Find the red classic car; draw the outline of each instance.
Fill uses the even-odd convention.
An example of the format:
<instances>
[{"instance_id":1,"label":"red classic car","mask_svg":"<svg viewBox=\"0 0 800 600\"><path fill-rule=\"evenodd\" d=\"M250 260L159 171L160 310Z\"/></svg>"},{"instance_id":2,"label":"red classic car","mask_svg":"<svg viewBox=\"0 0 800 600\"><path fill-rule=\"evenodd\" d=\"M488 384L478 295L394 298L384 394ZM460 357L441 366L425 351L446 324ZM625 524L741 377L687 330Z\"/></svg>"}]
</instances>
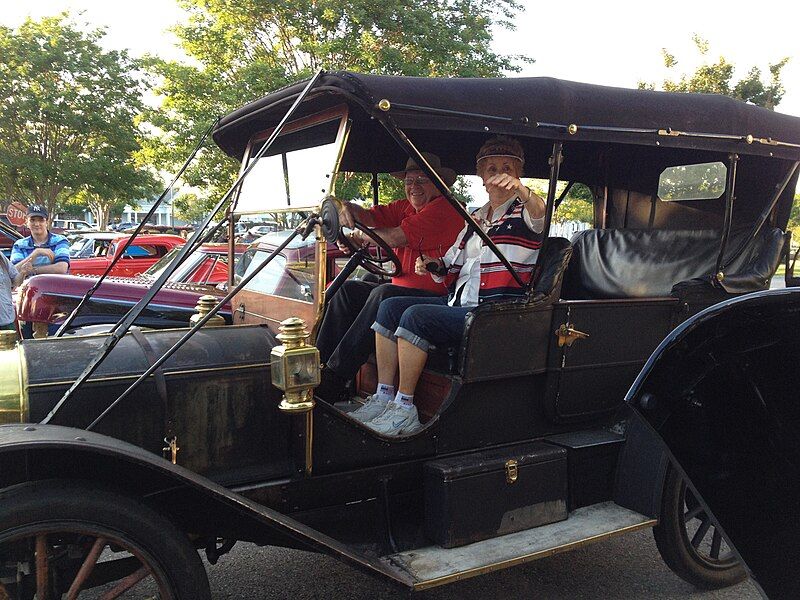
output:
<instances>
[{"instance_id":1,"label":"red classic car","mask_svg":"<svg viewBox=\"0 0 800 600\"><path fill-rule=\"evenodd\" d=\"M83 274L102 275L130 236L110 233L93 233L83 235L72 243L71 250L77 254L70 262L70 272L74 274ZM174 248L185 243L185 239L175 235L140 235L125 251L123 256L114 267L109 275L124 276L132 276L143 272Z\"/></svg>"},{"instance_id":2,"label":"red classic car","mask_svg":"<svg viewBox=\"0 0 800 600\"><path fill-rule=\"evenodd\" d=\"M198 298L206 294L223 295L216 286L227 282L228 244L205 244L187 258L136 322L139 326L155 328L183 327L194 312ZM86 293L97 281L97 277L69 275L38 275L27 280L19 289L17 300L17 311L19 320L29 325L24 330L44 331L45 325L51 335L78 304ZM178 249L174 249L138 277L109 277L100 286L73 322L75 328L90 325L116 323L123 314L140 299ZM230 308L222 310L223 317L230 323ZM245 250L246 246L236 246L237 257ZM173 236L143 236L160 238Z\"/></svg>"}]
</instances>

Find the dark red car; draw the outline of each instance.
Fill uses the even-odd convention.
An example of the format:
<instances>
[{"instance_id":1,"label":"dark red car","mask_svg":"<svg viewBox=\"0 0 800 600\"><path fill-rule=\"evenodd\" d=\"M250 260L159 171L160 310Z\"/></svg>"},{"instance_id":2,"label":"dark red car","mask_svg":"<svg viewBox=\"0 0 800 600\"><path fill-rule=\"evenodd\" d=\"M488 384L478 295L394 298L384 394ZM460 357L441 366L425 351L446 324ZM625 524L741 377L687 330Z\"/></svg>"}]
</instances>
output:
<instances>
[{"instance_id":1,"label":"dark red car","mask_svg":"<svg viewBox=\"0 0 800 600\"><path fill-rule=\"evenodd\" d=\"M194 312L198 298L205 294L224 295L216 286L227 282L228 244L205 244L187 258L175 272L170 281L158 294L136 322L139 326L155 328L184 327ZM34 331L43 331L45 324L51 335L78 304L86 293L97 281L96 277L69 275L38 275L27 280L19 289L17 300L17 313L20 321L34 324ZM75 327L98 324L116 323L123 314L139 300L179 249L175 248L138 277L109 277L101 285L73 322ZM225 307L221 313L227 322L231 322L230 307ZM237 246L237 256L245 250L245 246ZM149 237L175 237L171 236L144 236Z\"/></svg>"}]
</instances>

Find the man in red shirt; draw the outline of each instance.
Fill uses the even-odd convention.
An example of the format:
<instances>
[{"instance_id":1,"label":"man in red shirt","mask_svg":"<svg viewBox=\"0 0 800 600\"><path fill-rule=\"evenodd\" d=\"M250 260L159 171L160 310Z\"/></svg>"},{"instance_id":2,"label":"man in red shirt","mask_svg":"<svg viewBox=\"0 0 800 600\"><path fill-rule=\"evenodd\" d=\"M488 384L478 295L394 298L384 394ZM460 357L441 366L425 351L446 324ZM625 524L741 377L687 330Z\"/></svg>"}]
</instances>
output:
<instances>
[{"instance_id":1,"label":"man in red shirt","mask_svg":"<svg viewBox=\"0 0 800 600\"><path fill-rule=\"evenodd\" d=\"M316 342L324 368L322 384L318 394L334 401L374 350L374 334L370 328L375 319L379 305L383 299L396 296L445 295L447 291L443 284L435 282L428 275L420 276L415 273L415 260L421 253L427 256L440 256L451 246L464 224L463 220L413 160L409 158L405 170L391 174L405 181L406 198L366 209L352 203L343 203L339 216L342 225L352 227L355 220L375 230L396 252L402 264L402 273L393 278L390 285L363 281L346 281L330 300ZM443 166L438 156L428 153L422 153L425 159L449 187L455 182L456 172ZM357 245L370 242L356 229L351 240Z\"/></svg>"}]
</instances>

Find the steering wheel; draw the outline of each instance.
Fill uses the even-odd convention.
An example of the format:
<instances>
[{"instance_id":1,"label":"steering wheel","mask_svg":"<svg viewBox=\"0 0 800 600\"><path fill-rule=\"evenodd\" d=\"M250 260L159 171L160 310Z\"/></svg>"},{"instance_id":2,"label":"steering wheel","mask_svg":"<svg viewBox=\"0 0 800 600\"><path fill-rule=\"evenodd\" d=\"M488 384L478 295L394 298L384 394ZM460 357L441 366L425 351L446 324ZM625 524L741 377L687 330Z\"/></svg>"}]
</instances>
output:
<instances>
[{"instance_id":1,"label":"steering wheel","mask_svg":"<svg viewBox=\"0 0 800 600\"><path fill-rule=\"evenodd\" d=\"M355 227L371 240L382 252L382 256L375 256L366 248L356 247L345 234L339 220L338 207L342 202L334 197L328 197L323 201L320 213L322 231L326 241L333 243L337 242L343 244L358 261L361 266L370 273L384 277L394 277L402 274L402 266L399 258L393 249L373 230L358 221L354 223Z\"/></svg>"}]
</instances>

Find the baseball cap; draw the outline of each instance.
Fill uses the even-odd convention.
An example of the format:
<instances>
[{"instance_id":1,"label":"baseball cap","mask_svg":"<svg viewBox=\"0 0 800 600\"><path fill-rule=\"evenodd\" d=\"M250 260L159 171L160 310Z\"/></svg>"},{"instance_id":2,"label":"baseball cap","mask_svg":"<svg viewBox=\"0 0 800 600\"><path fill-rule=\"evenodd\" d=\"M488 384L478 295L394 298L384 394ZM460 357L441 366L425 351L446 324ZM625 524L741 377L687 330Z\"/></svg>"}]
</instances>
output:
<instances>
[{"instance_id":1,"label":"baseball cap","mask_svg":"<svg viewBox=\"0 0 800 600\"><path fill-rule=\"evenodd\" d=\"M38 216L47 219L48 217L48 213L44 206L36 204L28 206L27 213L27 217Z\"/></svg>"},{"instance_id":2,"label":"baseball cap","mask_svg":"<svg viewBox=\"0 0 800 600\"><path fill-rule=\"evenodd\" d=\"M520 142L516 139L509 136L502 135L498 135L491 138L485 142L478 152L476 159L476 163L485 158L494 157L509 157L518 159L523 165L525 161L524 156L524 151Z\"/></svg>"}]
</instances>

